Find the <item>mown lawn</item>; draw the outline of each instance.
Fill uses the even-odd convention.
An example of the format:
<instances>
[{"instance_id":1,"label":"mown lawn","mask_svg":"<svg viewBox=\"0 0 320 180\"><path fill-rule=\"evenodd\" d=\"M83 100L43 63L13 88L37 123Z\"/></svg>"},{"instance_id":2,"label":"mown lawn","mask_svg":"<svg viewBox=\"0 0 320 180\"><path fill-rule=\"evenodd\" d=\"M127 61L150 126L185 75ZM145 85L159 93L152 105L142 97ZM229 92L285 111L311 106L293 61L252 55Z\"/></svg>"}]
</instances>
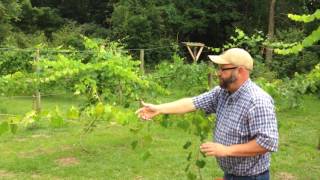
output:
<instances>
[{"instance_id":1,"label":"mown lawn","mask_svg":"<svg viewBox=\"0 0 320 180\"><path fill-rule=\"evenodd\" d=\"M141 157L142 149L133 150L130 143L136 139L127 127L116 125L108 125L100 123L94 131L83 138L82 144L89 152L85 152L80 145L80 134L83 126L78 121L69 121L66 127L55 129L44 124L39 128L28 130L20 130L14 135L7 133L0 137L0 179L138 179L187 179L184 171L186 164L187 151L181 148L187 140L196 141L196 137L188 134L177 128L165 128L155 123L150 122L150 132L153 137L152 144L148 146L152 156L144 162ZM318 179L320 175L320 150L316 149L320 134L320 100L314 97L306 96L304 100L303 108L296 110L290 110L278 113L280 136L280 147L279 152L273 154L271 165L272 179ZM32 105L30 100L22 99L3 99L0 107L1 113L14 114L28 111ZM67 98L50 98L43 101L45 108L52 108L57 105L64 109L73 105L77 105L80 101ZM203 179L212 179L223 175L213 158L208 158L206 167L202 170Z\"/></svg>"}]
</instances>

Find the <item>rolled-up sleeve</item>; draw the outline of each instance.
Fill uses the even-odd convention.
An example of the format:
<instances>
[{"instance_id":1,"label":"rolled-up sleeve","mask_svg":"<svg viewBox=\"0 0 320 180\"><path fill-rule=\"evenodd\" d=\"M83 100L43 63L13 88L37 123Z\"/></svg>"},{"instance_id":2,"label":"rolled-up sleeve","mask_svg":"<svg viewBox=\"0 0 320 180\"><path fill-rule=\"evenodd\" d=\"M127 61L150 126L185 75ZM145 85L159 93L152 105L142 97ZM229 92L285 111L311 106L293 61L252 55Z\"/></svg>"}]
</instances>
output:
<instances>
[{"instance_id":1,"label":"rolled-up sleeve","mask_svg":"<svg viewBox=\"0 0 320 180\"><path fill-rule=\"evenodd\" d=\"M253 107L249 110L248 114L249 122L249 128L251 136L255 138L257 143L261 146L268 150L273 152L278 150L278 132L277 123L273 101L268 99L263 99L265 100L259 100L255 102Z\"/></svg>"},{"instance_id":2,"label":"rolled-up sleeve","mask_svg":"<svg viewBox=\"0 0 320 180\"><path fill-rule=\"evenodd\" d=\"M216 87L210 91L204 93L199 95L192 98L194 106L197 108L195 109L200 109L204 110L206 114L216 113L216 111L218 100L218 95L221 89L219 88L221 87Z\"/></svg>"}]
</instances>

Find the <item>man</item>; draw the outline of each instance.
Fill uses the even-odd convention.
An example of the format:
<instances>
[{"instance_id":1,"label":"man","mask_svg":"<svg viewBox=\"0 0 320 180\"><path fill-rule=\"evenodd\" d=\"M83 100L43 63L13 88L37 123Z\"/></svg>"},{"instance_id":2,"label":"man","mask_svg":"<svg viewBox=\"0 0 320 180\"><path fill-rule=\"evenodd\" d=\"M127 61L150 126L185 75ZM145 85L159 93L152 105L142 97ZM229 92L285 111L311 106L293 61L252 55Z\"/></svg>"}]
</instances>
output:
<instances>
[{"instance_id":1,"label":"man","mask_svg":"<svg viewBox=\"0 0 320 180\"><path fill-rule=\"evenodd\" d=\"M234 180L239 179L269 179L270 153L278 150L278 132L273 99L265 92L250 80L250 72L253 68L253 60L250 54L243 49L237 48L232 48L217 56L209 56L210 60L217 64L219 68L217 74L219 79L220 85L207 92L192 98L185 98L174 102L157 105L145 103L137 112L140 118L148 120L159 114L174 114L191 112L197 109L203 109L207 114L216 113L216 122L214 134L214 141L205 143L200 146L200 150L208 156L215 156L219 165L224 172L224 179L230 179Z\"/></svg>"}]
</instances>

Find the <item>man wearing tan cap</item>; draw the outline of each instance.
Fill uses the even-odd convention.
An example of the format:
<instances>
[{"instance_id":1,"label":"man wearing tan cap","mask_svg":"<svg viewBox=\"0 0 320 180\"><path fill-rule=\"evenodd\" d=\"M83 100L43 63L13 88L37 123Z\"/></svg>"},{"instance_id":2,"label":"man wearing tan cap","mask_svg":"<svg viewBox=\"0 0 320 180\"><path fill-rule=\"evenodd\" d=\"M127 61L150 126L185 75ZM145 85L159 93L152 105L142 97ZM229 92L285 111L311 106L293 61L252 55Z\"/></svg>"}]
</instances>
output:
<instances>
[{"instance_id":1,"label":"man wearing tan cap","mask_svg":"<svg viewBox=\"0 0 320 180\"><path fill-rule=\"evenodd\" d=\"M138 115L141 119L149 120L159 114L177 114L191 112L200 109L204 110L207 114L216 113L216 122L214 132L214 141L205 143L200 146L201 151L207 155L216 157L219 165L224 172L224 179L229 180L245 179L247 180L254 179L265 180L269 179L270 153L278 150L278 132L273 99L263 90L250 80L250 72L253 68L253 60L250 54L243 49L237 48L232 48L217 56L208 56L212 61L218 65L217 73L220 85L207 92L192 98L184 98L173 102L156 105L147 103L143 103L143 107L136 111Z\"/></svg>"}]
</instances>

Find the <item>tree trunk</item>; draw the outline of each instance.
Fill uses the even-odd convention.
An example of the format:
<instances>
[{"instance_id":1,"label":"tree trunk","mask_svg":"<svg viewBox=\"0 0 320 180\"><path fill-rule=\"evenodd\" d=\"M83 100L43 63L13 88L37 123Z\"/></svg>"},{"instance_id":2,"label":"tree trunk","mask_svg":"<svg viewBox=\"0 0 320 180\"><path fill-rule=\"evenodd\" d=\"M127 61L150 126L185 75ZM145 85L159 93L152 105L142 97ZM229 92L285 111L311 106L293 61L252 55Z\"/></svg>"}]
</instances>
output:
<instances>
[{"instance_id":1,"label":"tree trunk","mask_svg":"<svg viewBox=\"0 0 320 180\"><path fill-rule=\"evenodd\" d=\"M274 19L275 9L275 4L276 0L271 0L269 12L269 17L268 34L268 39L271 40L273 38L274 34L274 27L275 23ZM266 49L266 63L269 64L270 64L272 60L273 50L272 48L268 47Z\"/></svg>"}]
</instances>

